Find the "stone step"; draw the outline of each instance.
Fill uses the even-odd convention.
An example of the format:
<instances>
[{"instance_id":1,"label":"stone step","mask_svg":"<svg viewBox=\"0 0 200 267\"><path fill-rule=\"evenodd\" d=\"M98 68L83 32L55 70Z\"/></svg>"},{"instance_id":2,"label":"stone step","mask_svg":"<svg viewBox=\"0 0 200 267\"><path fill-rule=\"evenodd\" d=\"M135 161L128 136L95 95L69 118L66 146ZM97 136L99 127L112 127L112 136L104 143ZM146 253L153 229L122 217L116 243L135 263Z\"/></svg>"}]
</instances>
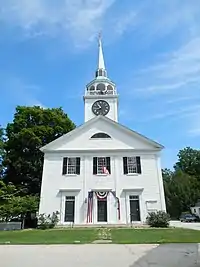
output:
<instances>
[{"instance_id":1,"label":"stone step","mask_svg":"<svg viewBox=\"0 0 200 267\"><path fill-rule=\"evenodd\" d=\"M148 228L149 226L145 224L141 224L135 223L136 224L132 223L134 224L74 224L62 225L58 225L55 227L60 228Z\"/></svg>"}]
</instances>

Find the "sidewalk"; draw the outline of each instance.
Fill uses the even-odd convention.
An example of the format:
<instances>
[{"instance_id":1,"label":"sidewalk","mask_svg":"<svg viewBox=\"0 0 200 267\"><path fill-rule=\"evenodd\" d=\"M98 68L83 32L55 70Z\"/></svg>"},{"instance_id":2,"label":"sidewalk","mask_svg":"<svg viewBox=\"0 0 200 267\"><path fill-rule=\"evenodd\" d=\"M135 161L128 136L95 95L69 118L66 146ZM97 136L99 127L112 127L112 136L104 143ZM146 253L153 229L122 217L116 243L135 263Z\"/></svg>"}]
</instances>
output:
<instances>
[{"instance_id":1,"label":"sidewalk","mask_svg":"<svg viewBox=\"0 0 200 267\"><path fill-rule=\"evenodd\" d=\"M42 267L46 266L51 267L61 267L65 266L82 267L149 267L153 266L160 267L173 267L177 266L186 267L190 266L191 267L200 266L196 264L198 260L198 244L181 244L147 245L117 245L111 244L105 245L90 245L36 245L26 246L22 245L16 246L11 245L3 246L5 245L0 246L0 251L1 267Z\"/></svg>"},{"instance_id":2,"label":"sidewalk","mask_svg":"<svg viewBox=\"0 0 200 267\"><path fill-rule=\"evenodd\" d=\"M182 228L197 230L200 230L200 224L199 222L195 223L196 222L192 223L189 223L177 221L170 221L170 226Z\"/></svg>"}]
</instances>

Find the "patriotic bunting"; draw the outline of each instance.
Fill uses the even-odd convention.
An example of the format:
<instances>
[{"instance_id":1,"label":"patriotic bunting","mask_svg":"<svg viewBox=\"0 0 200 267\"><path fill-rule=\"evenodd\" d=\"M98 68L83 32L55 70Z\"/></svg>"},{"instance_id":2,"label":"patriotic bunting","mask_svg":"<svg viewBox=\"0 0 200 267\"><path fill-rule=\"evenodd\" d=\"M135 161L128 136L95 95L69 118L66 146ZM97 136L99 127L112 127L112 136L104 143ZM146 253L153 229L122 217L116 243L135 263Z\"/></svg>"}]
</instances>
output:
<instances>
[{"instance_id":1,"label":"patriotic bunting","mask_svg":"<svg viewBox=\"0 0 200 267\"><path fill-rule=\"evenodd\" d=\"M104 191L105 192L95 192L97 197L97 198L102 200L107 198L108 192Z\"/></svg>"},{"instance_id":2,"label":"patriotic bunting","mask_svg":"<svg viewBox=\"0 0 200 267\"><path fill-rule=\"evenodd\" d=\"M87 216L87 223L92 223L93 207L93 199L94 193L93 191L89 191L91 192L88 192L88 199ZM105 200L107 197L109 193L109 191L101 191L99 192L95 192L97 199L98 198L100 200ZM117 197L115 192L114 191L110 191L114 197L117 203L118 217L118 219L119 221L121 216L120 211L120 201L118 197Z\"/></svg>"}]
</instances>

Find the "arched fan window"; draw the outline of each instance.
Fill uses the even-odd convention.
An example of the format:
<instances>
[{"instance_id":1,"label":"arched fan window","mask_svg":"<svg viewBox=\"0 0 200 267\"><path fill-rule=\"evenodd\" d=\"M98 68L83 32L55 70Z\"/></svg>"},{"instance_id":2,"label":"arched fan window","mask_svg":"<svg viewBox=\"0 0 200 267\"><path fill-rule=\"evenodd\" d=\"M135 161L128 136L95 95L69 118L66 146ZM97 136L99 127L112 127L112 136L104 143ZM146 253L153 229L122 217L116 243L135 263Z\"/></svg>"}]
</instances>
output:
<instances>
[{"instance_id":1,"label":"arched fan window","mask_svg":"<svg viewBox=\"0 0 200 267\"><path fill-rule=\"evenodd\" d=\"M95 134L91 137L92 139L99 138L110 138L112 137L107 134L102 132L100 132Z\"/></svg>"},{"instance_id":2,"label":"arched fan window","mask_svg":"<svg viewBox=\"0 0 200 267\"><path fill-rule=\"evenodd\" d=\"M110 85L108 85L107 88L107 90L112 91L113 89L114 88Z\"/></svg>"},{"instance_id":3,"label":"arched fan window","mask_svg":"<svg viewBox=\"0 0 200 267\"><path fill-rule=\"evenodd\" d=\"M94 85L93 87L92 85L90 88L90 91L94 91L95 89Z\"/></svg>"},{"instance_id":4,"label":"arched fan window","mask_svg":"<svg viewBox=\"0 0 200 267\"><path fill-rule=\"evenodd\" d=\"M105 84L101 83L100 82L97 86L97 90L104 91L105 89Z\"/></svg>"}]
</instances>

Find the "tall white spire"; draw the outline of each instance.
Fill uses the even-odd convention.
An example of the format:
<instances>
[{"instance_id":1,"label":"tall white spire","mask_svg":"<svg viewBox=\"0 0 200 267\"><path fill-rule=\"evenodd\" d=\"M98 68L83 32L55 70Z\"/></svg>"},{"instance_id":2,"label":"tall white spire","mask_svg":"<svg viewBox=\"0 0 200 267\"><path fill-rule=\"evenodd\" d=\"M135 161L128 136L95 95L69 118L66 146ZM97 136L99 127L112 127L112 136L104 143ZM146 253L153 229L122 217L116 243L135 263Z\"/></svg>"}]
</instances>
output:
<instances>
[{"instance_id":1,"label":"tall white spire","mask_svg":"<svg viewBox=\"0 0 200 267\"><path fill-rule=\"evenodd\" d=\"M98 53L99 51L98 60L98 64L96 74L96 78L101 77L107 78L105 77L107 77L107 73L105 67L103 52L102 46L102 42L101 33L99 34L98 43L98 47L99 45L98 50L99 50Z\"/></svg>"},{"instance_id":2,"label":"tall white spire","mask_svg":"<svg viewBox=\"0 0 200 267\"><path fill-rule=\"evenodd\" d=\"M98 69L102 69L105 70L105 66L103 52L102 45L101 34L99 34L99 54L98 65Z\"/></svg>"}]
</instances>

